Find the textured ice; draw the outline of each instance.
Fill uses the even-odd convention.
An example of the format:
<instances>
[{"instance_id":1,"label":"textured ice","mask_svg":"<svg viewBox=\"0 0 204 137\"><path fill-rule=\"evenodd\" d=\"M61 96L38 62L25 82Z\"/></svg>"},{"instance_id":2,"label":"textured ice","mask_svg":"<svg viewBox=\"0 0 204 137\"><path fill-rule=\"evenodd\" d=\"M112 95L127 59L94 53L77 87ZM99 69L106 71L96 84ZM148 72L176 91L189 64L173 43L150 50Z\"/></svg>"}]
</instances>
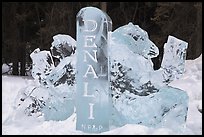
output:
<instances>
[{"instance_id":1,"label":"textured ice","mask_svg":"<svg viewBox=\"0 0 204 137\"><path fill-rule=\"evenodd\" d=\"M187 47L187 43L183 41L170 36L165 46L164 57L161 68L155 71L153 68L153 64L151 58L155 57L159 54L158 49L154 43L149 39L147 32L141 29L138 25L134 25L130 23L117 29L112 33L111 38L110 54L111 66L111 84L113 104L115 108L113 114L113 124L120 125L128 123L134 123L141 124L154 127L161 126L167 126L172 125L169 123L176 123L181 125L185 123L186 118L187 114L188 102L188 97L185 91L171 87L167 86L169 82L173 80L172 75L176 77L184 72L183 67L185 59L185 52ZM174 73L167 73L171 66L174 66ZM170 56L175 55L172 57Z\"/></svg>"},{"instance_id":2,"label":"textured ice","mask_svg":"<svg viewBox=\"0 0 204 137\"><path fill-rule=\"evenodd\" d=\"M77 74L76 76L77 88L76 95L77 93L76 106L77 118L76 129L86 132L97 133L109 130L109 121L111 117L110 112L111 106L109 89L108 68L109 63L108 60L108 42L109 32L111 31L112 23L109 17L102 11L96 8L92 7L88 7L81 9L77 15Z\"/></svg>"},{"instance_id":3,"label":"textured ice","mask_svg":"<svg viewBox=\"0 0 204 137\"><path fill-rule=\"evenodd\" d=\"M154 85L156 85L159 87L163 87L161 86L167 85L174 80L178 79L182 76L185 71L184 69L185 65L186 56L186 52L188 45L188 43L184 41L172 36L168 36L167 44L166 42L164 45L164 53L161 65L161 68L155 71L151 72L151 76L150 79Z\"/></svg>"}]
</instances>

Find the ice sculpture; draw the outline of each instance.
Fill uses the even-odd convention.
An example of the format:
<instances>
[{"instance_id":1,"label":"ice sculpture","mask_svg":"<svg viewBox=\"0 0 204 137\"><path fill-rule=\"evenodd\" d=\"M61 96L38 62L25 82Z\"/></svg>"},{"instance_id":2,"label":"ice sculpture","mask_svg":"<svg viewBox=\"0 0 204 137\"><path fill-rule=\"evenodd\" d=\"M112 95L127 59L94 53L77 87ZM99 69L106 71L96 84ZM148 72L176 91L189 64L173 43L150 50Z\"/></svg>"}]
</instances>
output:
<instances>
[{"instance_id":1,"label":"ice sculpture","mask_svg":"<svg viewBox=\"0 0 204 137\"><path fill-rule=\"evenodd\" d=\"M46 101L46 105L50 107L44 107L43 111L45 119L48 120L64 120L70 116L72 113L73 115L75 104L74 105L75 89L75 61L73 56L73 58L67 57L66 57L60 61L60 62L52 71L47 77L47 79L46 79L49 86L48 91L49 89L49 100Z\"/></svg>"},{"instance_id":2,"label":"ice sculpture","mask_svg":"<svg viewBox=\"0 0 204 137\"><path fill-rule=\"evenodd\" d=\"M110 18L102 11L96 8L92 7L87 7L82 9L81 9L77 15L77 73L76 77L77 87L76 93L77 95L76 106L77 118L76 129L81 131L93 133L97 133L109 130L109 123L111 116L111 108L109 86L109 76L108 71L109 67L107 48L108 50L109 32L111 31L112 23Z\"/></svg>"},{"instance_id":3,"label":"ice sculpture","mask_svg":"<svg viewBox=\"0 0 204 137\"><path fill-rule=\"evenodd\" d=\"M92 7L87 7L80 10L77 16L77 42L70 36L61 34L54 36L51 48L52 57L49 51L41 51L37 49L30 55L33 61L32 76L40 84L22 89L17 98L18 103L16 117L25 113L30 116L41 117L42 115L45 120L65 120L74 112L75 102L76 100L76 110L77 116L76 129L86 132L97 133L109 130L109 123L113 125L120 126L128 123L135 124L140 124L153 127L169 127L176 129L185 123L188 107L188 97L185 91L168 86L170 82L180 77L184 72L184 66L186 55L186 51L188 43L172 36L169 36L167 42L164 46L164 54L160 70L154 70L151 58L158 56L159 51L155 44L150 40L146 31L142 29L137 25L130 23L119 28L112 32L111 31L112 24L111 20L107 14L96 8ZM55 67L52 56L60 60L59 64Z\"/></svg>"},{"instance_id":4,"label":"ice sculpture","mask_svg":"<svg viewBox=\"0 0 204 137\"><path fill-rule=\"evenodd\" d=\"M177 77L177 74L181 74L184 72L183 70L185 58L185 52L187 47L187 43L183 41L177 39L170 36L167 42L165 47L164 58L160 69L155 71L153 68L153 64L151 58L155 57L159 54L158 49L154 43L149 40L147 32L141 29L138 25L134 25L130 23L117 29L112 33L111 42L110 52L111 68L111 85L113 104L115 110L113 113L113 124L118 125L122 125L128 123L134 123L157 127L160 126L169 126L174 120L177 125L182 125L185 121L187 115L188 103L188 97L185 91L171 87L167 86L168 82L166 79L174 80L170 77ZM178 73L168 73L169 75L166 74L171 67L172 66L176 67L173 69ZM177 128L179 126L173 125ZM172 57L170 56L175 55Z\"/></svg>"},{"instance_id":5,"label":"ice sculpture","mask_svg":"<svg viewBox=\"0 0 204 137\"><path fill-rule=\"evenodd\" d=\"M70 116L74 111L75 103L74 105L75 89L75 79L76 57L75 53L76 45L76 41L68 35L62 35L60 34L53 37L54 40L51 47L52 55L57 58L60 59L60 63L55 67L52 57L49 51L42 51L38 48L32 52L30 56L33 62L32 74L33 78L40 84L37 86L31 86L31 85L27 87L23 90L19 92L17 99L18 104L17 109L17 114L24 109L24 113L29 116L38 117L42 116L46 120L64 120Z\"/></svg>"},{"instance_id":6,"label":"ice sculpture","mask_svg":"<svg viewBox=\"0 0 204 137\"><path fill-rule=\"evenodd\" d=\"M43 110L46 120L64 120L70 116L74 112L75 102L75 95L76 87L75 83L76 65L76 56L75 52L76 46L76 41L71 37L72 36L59 34L53 37L54 41L53 40L51 48L52 55L60 60L59 64L55 67L47 77L46 80L49 86L50 99L46 102L49 107L45 107Z\"/></svg>"}]
</instances>

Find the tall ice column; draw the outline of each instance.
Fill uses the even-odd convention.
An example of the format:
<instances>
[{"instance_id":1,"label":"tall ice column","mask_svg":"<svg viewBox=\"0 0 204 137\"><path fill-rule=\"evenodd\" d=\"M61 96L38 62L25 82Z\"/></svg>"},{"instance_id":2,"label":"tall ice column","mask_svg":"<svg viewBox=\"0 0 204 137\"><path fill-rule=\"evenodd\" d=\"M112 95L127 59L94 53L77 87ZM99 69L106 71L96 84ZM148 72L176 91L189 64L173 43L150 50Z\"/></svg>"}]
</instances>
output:
<instances>
[{"instance_id":1,"label":"tall ice column","mask_svg":"<svg viewBox=\"0 0 204 137\"><path fill-rule=\"evenodd\" d=\"M76 92L76 108L77 118L76 129L79 130L90 133L98 133L110 130L109 129L109 123L111 116L111 103L109 87L109 68L108 51L109 35L112 29L112 22L109 16L104 12L96 8L92 7L88 7L81 9L77 15L77 45L76 43L77 64L76 85L77 83Z\"/></svg>"}]
</instances>

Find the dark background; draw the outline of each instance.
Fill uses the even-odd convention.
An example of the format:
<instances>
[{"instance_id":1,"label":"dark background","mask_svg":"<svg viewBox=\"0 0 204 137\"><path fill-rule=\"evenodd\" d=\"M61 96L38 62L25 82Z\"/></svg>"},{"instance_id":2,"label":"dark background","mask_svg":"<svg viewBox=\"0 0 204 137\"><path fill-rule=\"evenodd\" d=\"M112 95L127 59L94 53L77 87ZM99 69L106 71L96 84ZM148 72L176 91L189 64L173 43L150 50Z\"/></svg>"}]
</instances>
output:
<instances>
[{"instance_id":1,"label":"dark background","mask_svg":"<svg viewBox=\"0 0 204 137\"><path fill-rule=\"evenodd\" d=\"M81 8L88 6L92 6L97 7L103 10L111 17L113 24L113 31L117 28L130 22L133 22L133 24L138 25L143 29L147 31L151 40L160 48L160 55L156 58L153 59L155 69L159 68L162 60L163 50L163 46L167 39L168 35L171 35L188 42L187 59L196 59L202 52L202 2L2 2L2 62L7 64L12 63L12 75L26 75L26 71L27 65L31 65L32 63L29 55L34 49L39 48L42 50L50 50L51 44L53 40L53 36L57 34L66 34L72 36L75 40L76 36L76 15ZM18 70L18 65L20 62L20 70Z\"/></svg>"}]
</instances>

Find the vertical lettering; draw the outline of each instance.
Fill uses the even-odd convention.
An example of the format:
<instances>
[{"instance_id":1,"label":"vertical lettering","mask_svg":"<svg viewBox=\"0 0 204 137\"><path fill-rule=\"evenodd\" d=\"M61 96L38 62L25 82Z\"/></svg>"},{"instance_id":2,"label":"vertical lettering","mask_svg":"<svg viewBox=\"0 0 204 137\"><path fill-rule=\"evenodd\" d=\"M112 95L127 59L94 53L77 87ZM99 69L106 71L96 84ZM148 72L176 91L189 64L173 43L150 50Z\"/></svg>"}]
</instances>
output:
<instances>
[{"instance_id":1,"label":"vertical lettering","mask_svg":"<svg viewBox=\"0 0 204 137\"><path fill-rule=\"evenodd\" d=\"M91 133L96 133L105 131L109 130L110 111L111 107L110 101L108 69L109 69L108 52L109 34L111 31L112 22L109 16L99 9L92 7L88 7L81 9L77 15L77 38L76 42L77 48L77 60L76 64L77 68L76 79L76 97L77 95L76 107L77 118L76 125L76 129Z\"/></svg>"},{"instance_id":2,"label":"vertical lettering","mask_svg":"<svg viewBox=\"0 0 204 137\"><path fill-rule=\"evenodd\" d=\"M84 50L84 62L87 62L87 56L85 55L89 55L89 56L93 61L97 63L97 55L96 57L97 50L92 50L94 53L94 58L88 51Z\"/></svg>"},{"instance_id":3,"label":"vertical lettering","mask_svg":"<svg viewBox=\"0 0 204 137\"><path fill-rule=\"evenodd\" d=\"M84 42L84 47L93 47L97 48L96 44L94 43L95 37L96 36L84 36L85 41Z\"/></svg>"},{"instance_id":4,"label":"vertical lettering","mask_svg":"<svg viewBox=\"0 0 204 137\"><path fill-rule=\"evenodd\" d=\"M85 25L85 30L83 31L91 32L95 31L97 27L97 22L94 20L83 20ZM88 28L91 26L92 26L92 28Z\"/></svg>"},{"instance_id":5,"label":"vertical lettering","mask_svg":"<svg viewBox=\"0 0 204 137\"><path fill-rule=\"evenodd\" d=\"M82 77L87 78L87 74L93 74L94 76L94 78L98 78L95 71L94 72L94 68L90 65L88 65L88 68L84 76Z\"/></svg>"},{"instance_id":6,"label":"vertical lettering","mask_svg":"<svg viewBox=\"0 0 204 137\"><path fill-rule=\"evenodd\" d=\"M93 93L92 95L88 95L88 82L84 82L84 92L83 96L88 97L94 97Z\"/></svg>"},{"instance_id":7,"label":"vertical lettering","mask_svg":"<svg viewBox=\"0 0 204 137\"><path fill-rule=\"evenodd\" d=\"M89 104L90 108L89 106L90 110L89 108L90 111L88 119L94 119L93 114L93 108L94 104L90 103Z\"/></svg>"}]
</instances>

